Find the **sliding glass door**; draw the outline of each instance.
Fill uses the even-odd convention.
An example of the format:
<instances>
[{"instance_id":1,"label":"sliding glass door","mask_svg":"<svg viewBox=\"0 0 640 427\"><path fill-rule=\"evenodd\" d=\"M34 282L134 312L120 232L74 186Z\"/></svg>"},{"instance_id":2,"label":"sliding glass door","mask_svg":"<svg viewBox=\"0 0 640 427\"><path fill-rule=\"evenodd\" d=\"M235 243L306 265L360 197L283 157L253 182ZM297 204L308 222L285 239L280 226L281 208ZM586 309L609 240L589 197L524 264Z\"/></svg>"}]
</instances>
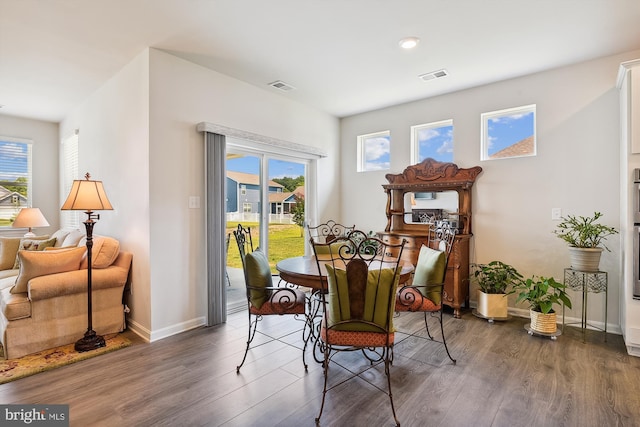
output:
<instances>
[{"instance_id":1,"label":"sliding glass door","mask_svg":"<svg viewBox=\"0 0 640 427\"><path fill-rule=\"evenodd\" d=\"M304 161L252 151L247 151L234 147L228 147L226 162L226 182L227 264L228 289L227 294L227 311L232 312L246 308L246 304L242 266L233 232L239 224L251 230L251 236L254 249L259 248L265 252L270 262L273 274L277 273L274 266L279 260L290 257L304 255L305 187L307 165Z\"/></svg>"}]
</instances>

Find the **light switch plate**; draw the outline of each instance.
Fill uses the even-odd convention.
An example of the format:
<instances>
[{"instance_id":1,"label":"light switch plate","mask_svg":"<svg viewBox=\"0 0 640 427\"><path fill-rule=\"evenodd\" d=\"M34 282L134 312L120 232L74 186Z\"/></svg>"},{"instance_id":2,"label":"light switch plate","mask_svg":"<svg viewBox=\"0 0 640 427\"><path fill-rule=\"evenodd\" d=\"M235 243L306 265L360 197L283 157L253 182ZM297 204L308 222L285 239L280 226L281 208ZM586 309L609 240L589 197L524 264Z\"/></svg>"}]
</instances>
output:
<instances>
[{"instance_id":1,"label":"light switch plate","mask_svg":"<svg viewBox=\"0 0 640 427\"><path fill-rule=\"evenodd\" d=\"M554 220L561 220L562 215L562 211L561 208L552 208L551 211L551 219Z\"/></svg>"},{"instance_id":2,"label":"light switch plate","mask_svg":"<svg viewBox=\"0 0 640 427\"><path fill-rule=\"evenodd\" d=\"M192 209L199 209L200 207L200 197L198 196L190 196L189 199L189 208Z\"/></svg>"}]
</instances>

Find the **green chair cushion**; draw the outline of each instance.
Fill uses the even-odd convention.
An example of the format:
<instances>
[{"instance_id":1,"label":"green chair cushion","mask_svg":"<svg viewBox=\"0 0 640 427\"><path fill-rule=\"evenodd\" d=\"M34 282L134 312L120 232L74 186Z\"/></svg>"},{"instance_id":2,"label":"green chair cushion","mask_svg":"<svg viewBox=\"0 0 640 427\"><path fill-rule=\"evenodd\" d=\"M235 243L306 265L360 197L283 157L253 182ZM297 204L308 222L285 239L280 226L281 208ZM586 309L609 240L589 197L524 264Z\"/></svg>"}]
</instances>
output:
<instances>
[{"instance_id":1,"label":"green chair cushion","mask_svg":"<svg viewBox=\"0 0 640 427\"><path fill-rule=\"evenodd\" d=\"M393 332L393 316L395 304L395 296L400 276L399 272L394 275L394 269L387 268L379 270L372 270L368 271L364 309L364 320L372 322L386 329L387 317L389 320L389 330ZM351 320L347 275L346 269L334 269L331 265L326 264L328 275L328 285L329 289L328 300L329 328L339 321ZM337 330L358 331L381 332L378 328L362 323L353 323L335 326Z\"/></svg>"},{"instance_id":2,"label":"green chair cushion","mask_svg":"<svg viewBox=\"0 0 640 427\"><path fill-rule=\"evenodd\" d=\"M258 310L268 300L271 294L270 290L264 288L273 286L272 277L270 266L265 254L259 248L251 253L245 255L245 266L246 282L248 286L263 289L250 289L250 301Z\"/></svg>"},{"instance_id":3,"label":"green chair cushion","mask_svg":"<svg viewBox=\"0 0 640 427\"><path fill-rule=\"evenodd\" d=\"M328 245L315 245L315 251L317 255L319 255L338 254L339 252L340 247L344 246L347 242L343 240L338 242L332 243Z\"/></svg>"},{"instance_id":4,"label":"green chair cushion","mask_svg":"<svg viewBox=\"0 0 640 427\"><path fill-rule=\"evenodd\" d=\"M420 250L413 278L413 285L416 286L443 284L445 276L446 257L445 252L433 249L423 245ZM437 305L440 304L441 297L439 288L434 288L434 290L427 293L425 296L431 300Z\"/></svg>"}]
</instances>

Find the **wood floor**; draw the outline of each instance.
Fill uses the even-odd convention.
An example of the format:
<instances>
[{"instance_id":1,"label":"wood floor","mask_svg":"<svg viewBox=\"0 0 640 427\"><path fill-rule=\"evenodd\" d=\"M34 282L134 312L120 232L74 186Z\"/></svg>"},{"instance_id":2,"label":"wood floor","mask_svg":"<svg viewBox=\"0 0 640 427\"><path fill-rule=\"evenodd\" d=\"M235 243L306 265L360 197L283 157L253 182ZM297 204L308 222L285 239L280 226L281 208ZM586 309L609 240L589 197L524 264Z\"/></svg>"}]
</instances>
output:
<instances>
[{"instance_id":1,"label":"wood floor","mask_svg":"<svg viewBox=\"0 0 640 427\"><path fill-rule=\"evenodd\" d=\"M313 426L320 404L322 385L322 368L310 358L308 372L301 366L301 323L287 317L272 317L261 325L262 331L280 340L271 340L263 334L255 339L263 344L249 351L248 360L238 376L234 369L241 359L246 338L246 313L236 313L222 326L194 330L150 344L139 342L128 348L0 386L0 403L70 404L70 426ZM466 312L460 320L446 314L445 328L452 353L459 363L452 365L440 343L398 334L392 371L393 392L398 418L403 426L640 426L640 359L626 355L621 336L609 334L606 344L602 332L588 331L584 344L579 329L569 328L556 341L528 335L523 327L528 319L514 318L506 322L491 324ZM330 384L336 384L347 379L346 367L353 371L366 370L361 377L345 382L329 392L320 425L325 426L392 426L393 422L388 396L373 387L370 382L385 388L384 372L380 367L369 368L358 353L341 355L330 368ZM421 315L406 313L395 321L402 331L421 329Z\"/></svg>"}]
</instances>

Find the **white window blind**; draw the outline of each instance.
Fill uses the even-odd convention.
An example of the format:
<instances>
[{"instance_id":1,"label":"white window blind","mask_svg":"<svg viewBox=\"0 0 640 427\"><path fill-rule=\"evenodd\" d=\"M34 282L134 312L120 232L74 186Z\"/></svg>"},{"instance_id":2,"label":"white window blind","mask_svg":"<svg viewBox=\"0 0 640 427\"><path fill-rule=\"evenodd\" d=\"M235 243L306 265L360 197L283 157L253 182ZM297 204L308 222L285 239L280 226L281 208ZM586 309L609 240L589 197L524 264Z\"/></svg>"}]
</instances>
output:
<instances>
[{"instance_id":1,"label":"white window blind","mask_svg":"<svg viewBox=\"0 0 640 427\"><path fill-rule=\"evenodd\" d=\"M62 187L63 191L61 204L64 202L71 189L74 180L79 179L78 173L79 167L78 163L79 141L78 133L76 130L75 134L65 139L62 144L63 148ZM80 211L65 211L61 211L61 228L67 228L76 229L80 227Z\"/></svg>"},{"instance_id":2,"label":"white window blind","mask_svg":"<svg viewBox=\"0 0 640 427\"><path fill-rule=\"evenodd\" d=\"M6 227L11 226L17 214L21 208L31 206L32 198L32 141L28 140L9 137L0 136L0 227Z\"/></svg>"}]
</instances>

